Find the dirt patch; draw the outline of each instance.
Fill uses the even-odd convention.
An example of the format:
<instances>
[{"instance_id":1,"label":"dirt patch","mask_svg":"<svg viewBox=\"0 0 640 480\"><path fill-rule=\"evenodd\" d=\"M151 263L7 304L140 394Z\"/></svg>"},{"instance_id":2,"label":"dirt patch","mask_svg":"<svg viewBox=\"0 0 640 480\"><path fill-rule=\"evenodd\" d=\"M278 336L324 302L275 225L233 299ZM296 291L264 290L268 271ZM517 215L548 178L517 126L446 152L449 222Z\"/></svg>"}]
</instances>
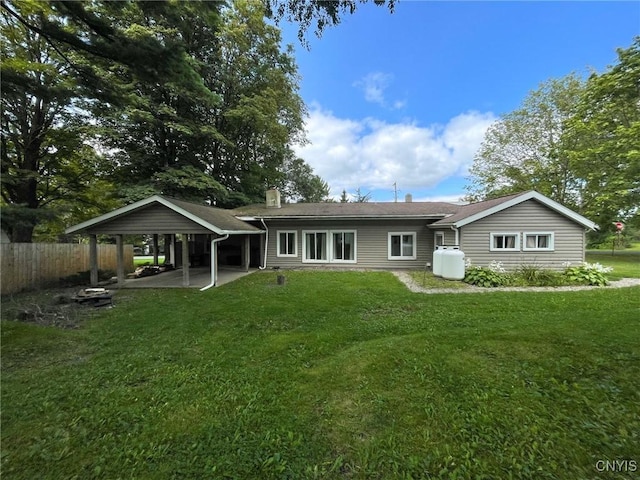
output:
<instances>
[{"instance_id":1,"label":"dirt patch","mask_svg":"<svg viewBox=\"0 0 640 480\"><path fill-rule=\"evenodd\" d=\"M75 329L80 327L82 323L96 315L101 310L111 306L94 307L89 304L81 304L74 300L79 289L54 289L50 290L25 293L2 297L2 320L9 320L48 326L53 326L66 329Z\"/></svg>"}]
</instances>

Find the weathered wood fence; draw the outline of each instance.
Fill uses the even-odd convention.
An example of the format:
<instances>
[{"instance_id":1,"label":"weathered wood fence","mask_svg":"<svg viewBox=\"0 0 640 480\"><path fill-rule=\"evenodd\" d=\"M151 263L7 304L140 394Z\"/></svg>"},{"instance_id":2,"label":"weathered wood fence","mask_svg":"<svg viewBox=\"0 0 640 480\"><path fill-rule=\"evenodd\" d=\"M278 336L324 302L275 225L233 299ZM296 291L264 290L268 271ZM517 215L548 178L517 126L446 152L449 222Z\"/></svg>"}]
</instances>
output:
<instances>
[{"instance_id":1,"label":"weathered wood fence","mask_svg":"<svg viewBox=\"0 0 640 480\"><path fill-rule=\"evenodd\" d=\"M90 253L88 244L55 244L33 243L5 243L0 245L0 293L4 295L24 290L52 284L65 277L90 270ZM117 254L116 245L108 244L98 244L98 269L117 271ZM133 245L124 245L124 261L125 271L129 271L133 265Z\"/></svg>"}]
</instances>

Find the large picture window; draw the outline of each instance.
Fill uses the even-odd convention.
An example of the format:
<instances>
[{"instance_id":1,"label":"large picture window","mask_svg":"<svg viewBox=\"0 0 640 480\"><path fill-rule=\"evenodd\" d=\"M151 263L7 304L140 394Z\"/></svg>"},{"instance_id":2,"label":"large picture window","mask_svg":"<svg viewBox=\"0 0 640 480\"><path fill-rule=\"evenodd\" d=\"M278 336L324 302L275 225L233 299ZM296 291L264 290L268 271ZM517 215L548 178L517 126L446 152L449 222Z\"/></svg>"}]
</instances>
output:
<instances>
[{"instance_id":1,"label":"large picture window","mask_svg":"<svg viewBox=\"0 0 640 480\"><path fill-rule=\"evenodd\" d=\"M297 256L297 231L278 231L277 240L277 257L293 257Z\"/></svg>"},{"instance_id":2,"label":"large picture window","mask_svg":"<svg viewBox=\"0 0 640 480\"><path fill-rule=\"evenodd\" d=\"M519 242L519 233L514 233L509 232L505 233L490 233L490 251L519 251L520 247Z\"/></svg>"},{"instance_id":3,"label":"large picture window","mask_svg":"<svg viewBox=\"0 0 640 480\"><path fill-rule=\"evenodd\" d=\"M416 232L390 232L388 235L388 260L416 260Z\"/></svg>"},{"instance_id":4,"label":"large picture window","mask_svg":"<svg viewBox=\"0 0 640 480\"><path fill-rule=\"evenodd\" d=\"M523 244L523 251L554 251L554 236L552 232L523 232L524 239Z\"/></svg>"},{"instance_id":5,"label":"large picture window","mask_svg":"<svg viewBox=\"0 0 640 480\"><path fill-rule=\"evenodd\" d=\"M303 231L303 262L308 263L357 263L356 231L343 231L333 230L331 231Z\"/></svg>"}]
</instances>

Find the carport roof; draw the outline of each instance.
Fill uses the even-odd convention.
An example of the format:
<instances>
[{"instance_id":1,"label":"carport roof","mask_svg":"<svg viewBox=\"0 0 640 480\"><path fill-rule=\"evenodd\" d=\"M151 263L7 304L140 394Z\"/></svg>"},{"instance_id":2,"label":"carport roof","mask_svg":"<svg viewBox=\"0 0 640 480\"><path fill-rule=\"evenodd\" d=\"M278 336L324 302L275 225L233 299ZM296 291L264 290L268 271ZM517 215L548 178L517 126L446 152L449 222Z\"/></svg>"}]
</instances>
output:
<instances>
[{"instance_id":1,"label":"carport roof","mask_svg":"<svg viewBox=\"0 0 640 480\"><path fill-rule=\"evenodd\" d=\"M260 229L238 219L228 210L188 202L159 195L155 195L73 226L66 230L66 234L83 233L127 216L153 205L161 205L203 228L219 235L234 234L252 234L263 233ZM177 233L181 229L176 229ZM146 233L142 231L138 233Z\"/></svg>"}]
</instances>

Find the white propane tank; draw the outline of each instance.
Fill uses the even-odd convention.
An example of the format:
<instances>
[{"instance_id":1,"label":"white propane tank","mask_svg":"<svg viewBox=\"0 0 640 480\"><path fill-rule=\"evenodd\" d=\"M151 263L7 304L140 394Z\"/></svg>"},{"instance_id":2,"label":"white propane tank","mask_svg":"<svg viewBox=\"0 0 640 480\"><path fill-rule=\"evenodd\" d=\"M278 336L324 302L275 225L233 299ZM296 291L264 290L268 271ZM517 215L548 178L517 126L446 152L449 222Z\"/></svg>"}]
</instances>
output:
<instances>
[{"instance_id":1,"label":"white propane tank","mask_svg":"<svg viewBox=\"0 0 640 480\"><path fill-rule=\"evenodd\" d=\"M442 278L449 280L463 280L465 276L465 254L457 247L450 247L443 252L441 268L442 268Z\"/></svg>"},{"instance_id":2,"label":"white propane tank","mask_svg":"<svg viewBox=\"0 0 640 480\"><path fill-rule=\"evenodd\" d=\"M436 246L436 250L434 251L433 256L432 271L434 276L442 276L442 256L447 248L446 246Z\"/></svg>"}]
</instances>

